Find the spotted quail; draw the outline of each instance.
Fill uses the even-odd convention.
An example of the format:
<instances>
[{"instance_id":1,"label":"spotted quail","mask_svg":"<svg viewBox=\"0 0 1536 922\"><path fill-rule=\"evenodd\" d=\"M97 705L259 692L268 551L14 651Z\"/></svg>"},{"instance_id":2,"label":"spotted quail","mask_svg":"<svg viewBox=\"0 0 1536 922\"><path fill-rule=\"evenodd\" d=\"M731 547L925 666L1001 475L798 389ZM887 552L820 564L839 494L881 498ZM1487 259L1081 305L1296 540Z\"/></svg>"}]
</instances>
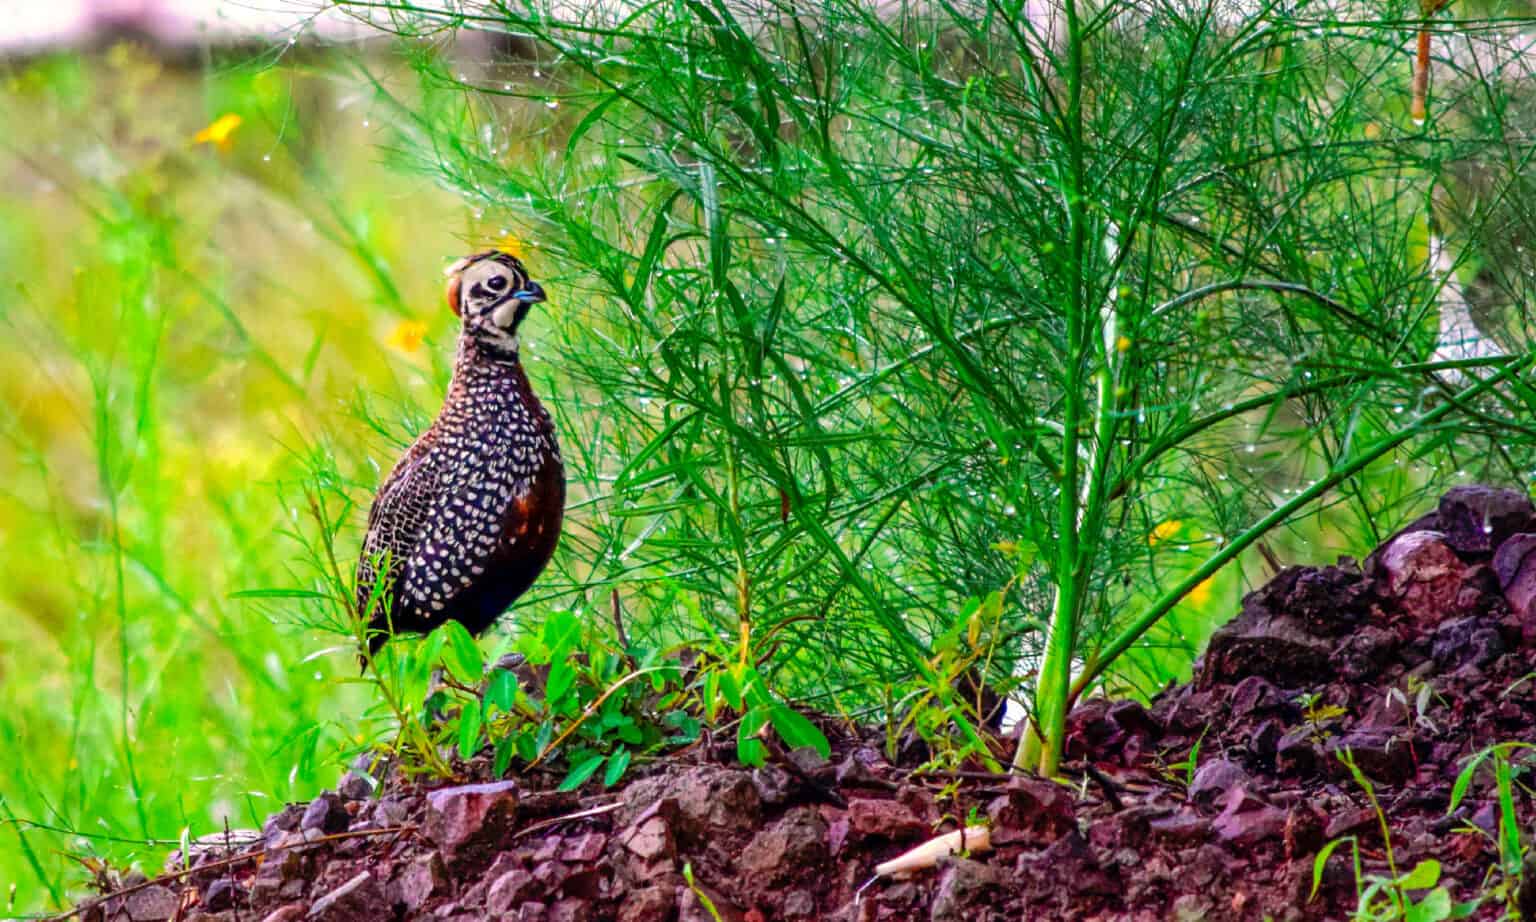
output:
<instances>
[{"instance_id":1,"label":"spotted quail","mask_svg":"<svg viewBox=\"0 0 1536 922\"><path fill-rule=\"evenodd\" d=\"M457 620L475 635L485 630L534 582L551 557L561 529L565 494L563 466L550 416L533 393L519 358L518 328L533 304L545 301L545 294L516 257L494 249L465 257L448 270L447 298L462 323L452 380L441 413L398 462L374 499L357 573L358 614L367 618L370 657L393 633L429 631L449 620Z\"/></svg>"}]
</instances>

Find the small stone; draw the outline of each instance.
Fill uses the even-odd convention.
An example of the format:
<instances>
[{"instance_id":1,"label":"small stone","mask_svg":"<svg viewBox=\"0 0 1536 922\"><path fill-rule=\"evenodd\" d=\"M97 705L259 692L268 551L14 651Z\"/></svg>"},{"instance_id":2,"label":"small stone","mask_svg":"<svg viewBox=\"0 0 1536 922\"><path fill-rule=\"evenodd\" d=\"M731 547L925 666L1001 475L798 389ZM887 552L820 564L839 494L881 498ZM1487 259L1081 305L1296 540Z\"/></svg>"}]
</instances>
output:
<instances>
[{"instance_id":1,"label":"small stone","mask_svg":"<svg viewBox=\"0 0 1536 922\"><path fill-rule=\"evenodd\" d=\"M294 831L298 830L307 807L305 804L288 804L280 811L269 816L265 821L262 828L262 835L269 849L283 833Z\"/></svg>"},{"instance_id":2,"label":"small stone","mask_svg":"<svg viewBox=\"0 0 1536 922\"><path fill-rule=\"evenodd\" d=\"M1248 748L1249 752L1263 760L1270 760L1274 758L1279 741L1283 733L1282 727L1278 720L1271 719L1260 722L1255 728L1250 737Z\"/></svg>"},{"instance_id":3,"label":"small stone","mask_svg":"<svg viewBox=\"0 0 1536 922\"><path fill-rule=\"evenodd\" d=\"M509 781L484 784L466 785L433 791L427 795L428 810L422 825L423 835L439 847L448 866L488 861L495 848L514 831L519 801L516 784Z\"/></svg>"},{"instance_id":4,"label":"small stone","mask_svg":"<svg viewBox=\"0 0 1536 922\"><path fill-rule=\"evenodd\" d=\"M374 807L373 816L373 822L377 828L389 828L405 824L410 817L412 806L411 802L397 798L386 797L379 800Z\"/></svg>"},{"instance_id":5,"label":"small stone","mask_svg":"<svg viewBox=\"0 0 1536 922\"><path fill-rule=\"evenodd\" d=\"M351 922L355 920L381 917L388 911L383 888L369 871L363 871L315 901L306 916L315 922Z\"/></svg>"},{"instance_id":6,"label":"small stone","mask_svg":"<svg viewBox=\"0 0 1536 922\"><path fill-rule=\"evenodd\" d=\"M369 776L355 771L349 771L342 778L338 786L338 792L343 799L350 801L361 801L371 797L375 789L377 782Z\"/></svg>"},{"instance_id":7,"label":"small stone","mask_svg":"<svg viewBox=\"0 0 1536 922\"><path fill-rule=\"evenodd\" d=\"M1288 815L1283 811L1265 804L1241 787L1234 787L1228 794L1224 802L1224 811L1212 823L1212 829L1220 838L1240 848L1250 847L1264 841L1283 838Z\"/></svg>"},{"instance_id":8,"label":"small stone","mask_svg":"<svg viewBox=\"0 0 1536 922\"><path fill-rule=\"evenodd\" d=\"M545 916L546 922L585 922L591 917L590 906L587 900L576 898L568 898L560 900L549 906Z\"/></svg>"},{"instance_id":9,"label":"small stone","mask_svg":"<svg viewBox=\"0 0 1536 922\"><path fill-rule=\"evenodd\" d=\"M1324 830L1325 839L1330 840L1371 830L1375 828L1377 821L1376 813L1368 807L1343 812L1330 818Z\"/></svg>"},{"instance_id":10,"label":"small stone","mask_svg":"<svg viewBox=\"0 0 1536 922\"><path fill-rule=\"evenodd\" d=\"M505 918L510 922L546 922L547 917L545 904L535 902L527 902L520 906L516 911Z\"/></svg>"},{"instance_id":11,"label":"small stone","mask_svg":"<svg viewBox=\"0 0 1536 922\"><path fill-rule=\"evenodd\" d=\"M636 891L630 892L622 901L618 909L617 922L666 922L671 918L676 906L676 890L669 886L652 886Z\"/></svg>"},{"instance_id":12,"label":"small stone","mask_svg":"<svg viewBox=\"0 0 1536 922\"><path fill-rule=\"evenodd\" d=\"M1213 759L1205 762L1198 767L1188 791L1190 798L1196 801L1211 801L1224 795L1235 786L1246 784L1249 779L1248 773L1235 762L1225 759Z\"/></svg>"},{"instance_id":13,"label":"small stone","mask_svg":"<svg viewBox=\"0 0 1536 922\"><path fill-rule=\"evenodd\" d=\"M566 839L559 852L559 857L562 861L578 863L590 863L595 861L603 854L607 841L607 836L598 832L591 832Z\"/></svg>"},{"instance_id":14,"label":"small stone","mask_svg":"<svg viewBox=\"0 0 1536 922\"><path fill-rule=\"evenodd\" d=\"M1536 557L1532 553L1536 548L1536 533L1527 532L1511 536L1499 546L1492 560L1492 568L1511 610L1523 619L1528 619L1536 610Z\"/></svg>"},{"instance_id":15,"label":"small stone","mask_svg":"<svg viewBox=\"0 0 1536 922\"><path fill-rule=\"evenodd\" d=\"M1188 810L1152 819L1148 823L1148 834L1150 839L1178 847L1196 844L1206 840L1211 830L1210 821Z\"/></svg>"},{"instance_id":16,"label":"small stone","mask_svg":"<svg viewBox=\"0 0 1536 922\"><path fill-rule=\"evenodd\" d=\"M722 894L702 882L696 882L695 886L712 902L712 909L706 907L693 888L683 887L678 891L678 922L746 922L746 917L742 910L732 903Z\"/></svg>"},{"instance_id":17,"label":"small stone","mask_svg":"<svg viewBox=\"0 0 1536 922\"><path fill-rule=\"evenodd\" d=\"M351 817L341 799L336 793L324 792L315 798L305 810L300 823L300 830L322 835L338 834L347 831L351 821Z\"/></svg>"},{"instance_id":18,"label":"small stone","mask_svg":"<svg viewBox=\"0 0 1536 922\"><path fill-rule=\"evenodd\" d=\"M1469 665L1479 669L1488 665L1504 653L1505 647L1497 622L1484 618L1468 617L1446 621L1440 624L1435 631L1432 643L1432 656L1439 671L1448 672Z\"/></svg>"},{"instance_id":19,"label":"small stone","mask_svg":"<svg viewBox=\"0 0 1536 922\"><path fill-rule=\"evenodd\" d=\"M1483 485L1470 485L1452 488L1441 499L1437 512L1439 528L1444 532L1451 547L1463 553L1488 553L1516 533L1531 531L1536 522L1536 507L1524 492Z\"/></svg>"},{"instance_id":20,"label":"small stone","mask_svg":"<svg viewBox=\"0 0 1536 922\"><path fill-rule=\"evenodd\" d=\"M1015 777L1009 780L1006 793L992 800L986 809L993 827L992 840L994 845L1018 844L1046 845L1077 829L1072 795L1060 785L1046 779L1022 777Z\"/></svg>"},{"instance_id":21,"label":"small stone","mask_svg":"<svg viewBox=\"0 0 1536 922\"><path fill-rule=\"evenodd\" d=\"M795 889L784 895L782 914L787 919L808 919L814 917L817 911L815 898L813 894L803 889Z\"/></svg>"},{"instance_id":22,"label":"small stone","mask_svg":"<svg viewBox=\"0 0 1536 922\"><path fill-rule=\"evenodd\" d=\"M671 792L680 812L680 834L691 841L717 836L720 830L745 830L756 824L761 808L761 801L750 772L705 766L698 766L676 780Z\"/></svg>"},{"instance_id":23,"label":"small stone","mask_svg":"<svg viewBox=\"0 0 1536 922\"><path fill-rule=\"evenodd\" d=\"M1284 774L1304 774L1310 771L1316 766L1318 753L1313 737L1313 730L1309 727L1298 727L1282 736L1276 745L1275 763L1278 771Z\"/></svg>"},{"instance_id":24,"label":"small stone","mask_svg":"<svg viewBox=\"0 0 1536 922\"><path fill-rule=\"evenodd\" d=\"M828 856L826 843L827 825L817 810L808 806L791 810L772 825L753 838L742 851L737 862L738 869L756 893L765 896L775 893L807 868L824 866Z\"/></svg>"},{"instance_id":25,"label":"small stone","mask_svg":"<svg viewBox=\"0 0 1536 922\"><path fill-rule=\"evenodd\" d=\"M486 910L494 915L511 912L514 907L520 906L536 897L538 888L535 883L533 875L521 868L516 868L503 874L492 883L486 897Z\"/></svg>"},{"instance_id":26,"label":"small stone","mask_svg":"<svg viewBox=\"0 0 1536 922\"><path fill-rule=\"evenodd\" d=\"M1328 672L1328 659L1335 645L1329 638L1313 634L1299 619L1290 616L1285 609L1273 610L1256 598L1262 590L1245 597L1243 611L1235 620L1215 631L1197 671L1197 680L1202 690L1220 684L1235 683L1246 677L1257 675L1274 682L1308 681L1324 678Z\"/></svg>"},{"instance_id":27,"label":"small stone","mask_svg":"<svg viewBox=\"0 0 1536 922\"><path fill-rule=\"evenodd\" d=\"M535 863L553 860L559 856L563 845L563 837L556 835L551 835L537 842L529 859Z\"/></svg>"},{"instance_id":28,"label":"small stone","mask_svg":"<svg viewBox=\"0 0 1536 922\"><path fill-rule=\"evenodd\" d=\"M571 875L570 867L559 861L546 861L536 866L531 873L536 884L544 893L552 895L559 893L565 882Z\"/></svg>"},{"instance_id":29,"label":"small stone","mask_svg":"<svg viewBox=\"0 0 1536 922\"><path fill-rule=\"evenodd\" d=\"M661 859L670 859L675 856L675 843L669 826L661 815L652 815L639 821L624 834L621 840L625 848L642 861L649 862Z\"/></svg>"},{"instance_id":30,"label":"small stone","mask_svg":"<svg viewBox=\"0 0 1536 922\"><path fill-rule=\"evenodd\" d=\"M1260 676L1247 676L1233 688L1231 696L1231 712L1234 717L1246 717L1256 712L1273 708L1282 703L1282 696L1278 688L1270 681Z\"/></svg>"},{"instance_id":31,"label":"small stone","mask_svg":"<svg viewBox=\"0 0 1536 922\"><path fill-rule=\"evenodd\" d=\"M787 755L788 761L806 775L815 776L828 767L830 763L816 748L809 746L803 746L790 751Z\"/></svg>"},{"instance_id":32,"label":"small stone","mask_svg":"<svg viewBox=\"0 0 1536 922\"><path fill-rule=\"evenodd\" d=\"M1359 683L1378 673L1390 662L1399 640L1391 630L1373 625L1364 625L1343 640L1332 656L1335 668L1342 677Z\"/></svg>"},{"instance_id":33,"label":"small stone","mask_svg":"<svg viewBox=\"0 0 1536 922\"><path fill-rule=\"evenodd\" d=\"M1114 701L1108 709L1106 716L1126 734L1155 734L1159 728L1142 703L1133 699Z\"/></svg>"},{"instance_id":34,"label":"small stone","mask_svg":"<svg viewBox=\"0 0 1536 922\"><path fill-rule=\"evenodd\" d=\"M120 914L112 917L126 919L132 922L157 922L173 918L177 913L179 900L175 892L166 886L155 884L130 893L125 897Z\"/></svg>"},{"instance_id":35,"label":"small stone","mask_svg":"<svg viewBox=\"0 0 1536 922\"><path fill-rule=\"evenodd\" d=\"M992 894L1001 888L1004 876L995 868L974 860L952 857L939 858L940 875L930 911L931 922L967 922L975 916L972 907L988 905Z\"/></svg>"},{"instance_id":36,"label":"small stone","mask_svg":"<svg viewBox=\"0 0 1536 922\"><path fill-rule=\"evenodd\" d=\"M792 798L799 784L787 771L775 765L771 764L752 769L752 778L760 800L764 805L779 806L788 803Z\"/></svg>"},{"instance_id":37,"label":"small stone","mask_svg":"<svg viewBox=\"0 0 1536 922\"><path fill-rule=\"evenodd\" d=\"M1385 577L1385 591L1399 609L1420 623L1431 626L1446 618L1463 613L1463 589L1467 583L1471 568L1455 553L1443 532L1419 531L1398 536L1380 552L1380 565Z\"/></svg>"},{"instance_id":38,"label":"small stone","mask_svg":"<svg viewBox=\"0 0 1536 922\"><path fill-rule=\"evenodd\" d=\"M1415 766L1411 739L1391 732L1358 728L1347 733L1342 737L1329 740L1327 747L1329 753L1337 756L1348 750L1360 771L1368 777L1391 784L1401 784L1414 776ZM1338 772L1347 777L1347 768L1335 759Z\"/></svg>"},{"instance_id":39,"label":"small stone","mask_svg":"<svg viewBox=\"0 0 1536 922\"><path fill-rule=\"evenodd\" d=\"M927 831L927 826L911 807L898 801L862 798L849 801L848 816L851 830L865 837L877 837L894 840L908 839L921 835Z\"/></svg>"},{"instance_id":40,"label":"small stone","mask_svg":"<svg viewBox=\"0 0 1536 922\"><path fill-rule=\"evenodd\" d=\"M404 905L408 913L416 911L433 897L445 894L449 891L450 884L444 861L438 853L433 852L413 861L399 872L395 883L396 901Z\"/></svg>"},{"instance_id":41,"label":"small stone","mask_svg":"<svg viewBox=\"0 0 1536 922\"><path fill-rule=\"evenodd\" d=\"M1104 896L1123 893L1123 886L1106 872L1086 840L1075 829L1062 836L1045 849L1037 852L1026 851L1018 858L1018 869L1023 872L1044 874L1060 882L1063 889L1070 893L1081 897L1093 895Z\"/></svg>"},{"instance_id":42,"label":"small stone","mask_svg":"<svg viewBox=\"0 0 1536 922\"><path fill-rule=\"evenodd\" d=\"M210 882L201 897L201 903L204 910L211 913L216 913L234 907L242 895L240 888L227 877L221 877Z\"/></svg>"}]
</instances>

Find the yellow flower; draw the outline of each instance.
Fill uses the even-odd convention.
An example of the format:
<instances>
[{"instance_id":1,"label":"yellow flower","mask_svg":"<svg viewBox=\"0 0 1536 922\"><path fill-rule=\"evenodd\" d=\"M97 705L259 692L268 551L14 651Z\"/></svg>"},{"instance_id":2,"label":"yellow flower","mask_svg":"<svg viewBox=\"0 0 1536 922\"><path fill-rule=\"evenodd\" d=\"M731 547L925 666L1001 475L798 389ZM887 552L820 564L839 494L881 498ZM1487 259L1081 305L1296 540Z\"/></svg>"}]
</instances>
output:
<instances>
[{"instance_id":1,"label":"yellow flower","mask_svg":"<svg viewBox=\"0 0 1536 922\"><path fill-rule=\"evenodd\" d=\"M499 250L521 259L525 251L524 243L514 234L509 232L502 236L494 243L494 247Z\"/></svg>"},{"instance_id":2,"label":"yellow flower","mask_svg":"<svg viewBox=\"0 0 1536 922\"><path fill-rule=\"evenodd\" d=\"M1199 583L1191 589L1186 598L1189 603L1197 607L1203 607L1209 602L1212 592L1215 577L1213 576Z\"/></svg>"},{"instance_id":3,"label":"yellow flower","mask_svg":"<svg viewBox=\"0 0 1536 922\"><path fill-rule=\"evenodd\" d=\"M1118 337L1115 346L1118 353L1125 353L1131 348L1132 342L1130 338L1122 335Z\"/></svg>"},{"instance_id":4,"label":"yellow flower","mask_svg":"<svg viewBox=\"0 0 1536 922\"><path fill-rule=\"evenodd\" d=\"M1147 540L1149 546L1153 546L1172 537L1179 532L1182 525L1181 520L1167 520L1155 526L1148 535Z\"/></svg>"},{"instance_id":5,"label":"yellow flower","mask_svg":"<svg viewBox=\"0 0 1536 922\"><path fill-rule=\"evenodd\" d=\"M243 121L241 116L231 113L226 113L195 134L193 140L193 144L212 144L221 151L228 151L232 145L231 135L239 128Z\"/></svg>"},{"instance_id":6,"label":"yellow flower","mask_svg":"<svg viewBox=\"0 0 1536 922\"><path fill-rule=\"evenodd\" d=\"M403 320L397 324L385 339L386 345L406 353L414 353L421 345L428 328L424 322L410 320Z\"/></svg>"}]
</instances>

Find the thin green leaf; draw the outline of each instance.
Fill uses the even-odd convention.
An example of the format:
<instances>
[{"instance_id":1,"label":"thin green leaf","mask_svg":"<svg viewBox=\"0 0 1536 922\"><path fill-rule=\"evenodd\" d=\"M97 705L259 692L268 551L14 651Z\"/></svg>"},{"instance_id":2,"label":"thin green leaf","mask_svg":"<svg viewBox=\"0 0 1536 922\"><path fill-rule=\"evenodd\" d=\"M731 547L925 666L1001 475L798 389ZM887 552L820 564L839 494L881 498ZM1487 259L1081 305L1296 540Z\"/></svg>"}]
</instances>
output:
<instances>
[{"instance_id":1,"label":"thin green leaf","mask_svg":"<svg viewBox=\"0 0 1536 922\"><path fill-rule=\"evenodd\" d=\"M574 766L558 786L559 791L572 791L579 787L592 777L598 769L604 762L606 757L599 752L588 756Z\"/></svg>"},{"instance_id":2,"label":"thin green leaf","mask_svg":"<svg viewBox=\"0 0 1536 922\"><path fill-rule=\"evenodd\" d=\"M604 788L611 787L621 779L630 764L632 753L630 749L621 746L607 758L607 765L602 783Z\"/></svg>"}]
</instances>

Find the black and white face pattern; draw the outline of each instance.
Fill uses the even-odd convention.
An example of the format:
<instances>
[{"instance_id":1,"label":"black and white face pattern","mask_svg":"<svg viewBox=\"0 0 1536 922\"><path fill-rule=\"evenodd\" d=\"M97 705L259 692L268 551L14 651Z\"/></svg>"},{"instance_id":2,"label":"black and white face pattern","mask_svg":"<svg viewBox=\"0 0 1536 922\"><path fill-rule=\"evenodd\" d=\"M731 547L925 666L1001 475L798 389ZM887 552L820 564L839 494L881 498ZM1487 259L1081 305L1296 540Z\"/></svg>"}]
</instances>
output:
<instances>
[{"instance_id":1,"label":"black and white face pattern","mask_svg":"<svg viewBox=\"0 0 1536 922\"><path fill-rule=\"evenodd\" d=\"M517 329L533 304L546 301L545 294L541 286L529 279L525 268L516 258L504 253L491 253L475 260L460 270L458 292L459 308L466 330L495 354L512 354L518 350Z\"/></svg>"}]
</instances>

